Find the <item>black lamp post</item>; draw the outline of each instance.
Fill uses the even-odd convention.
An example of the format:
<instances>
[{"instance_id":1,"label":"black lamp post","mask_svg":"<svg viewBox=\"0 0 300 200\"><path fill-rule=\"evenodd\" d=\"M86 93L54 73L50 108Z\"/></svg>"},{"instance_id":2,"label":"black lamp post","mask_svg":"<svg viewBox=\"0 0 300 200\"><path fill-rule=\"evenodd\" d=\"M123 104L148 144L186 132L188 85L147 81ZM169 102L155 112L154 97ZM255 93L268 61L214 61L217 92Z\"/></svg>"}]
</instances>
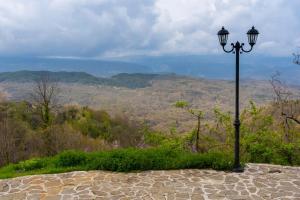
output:
<instances>
[{"instance_id":1,"label":"black lamp post","mask_svg":"<svg viewBox=\"0 0 300 200\"><path fill-rule=\"evenodd\" d=\"M229 33L224 27L218 32L219 41L223 49L226 53L230 53L232 52L236 54L236 88L235 109L235 119L234 123L235 129L235 135L234 156L234 162L233 171L236 172L243 172L243 168L240 164L240 129L239 108L239 57L242 52L246 52L247 53L251 51L256 42L259 32L253 27L247 32L248 40L249 44L251 48L248 50L243 49L244 43L240 43L238 40L235 44L231 42L232 49L230 50L226 50L225 47L226 43L227 45L227 41Z\"/></svg>"}]
</instances>

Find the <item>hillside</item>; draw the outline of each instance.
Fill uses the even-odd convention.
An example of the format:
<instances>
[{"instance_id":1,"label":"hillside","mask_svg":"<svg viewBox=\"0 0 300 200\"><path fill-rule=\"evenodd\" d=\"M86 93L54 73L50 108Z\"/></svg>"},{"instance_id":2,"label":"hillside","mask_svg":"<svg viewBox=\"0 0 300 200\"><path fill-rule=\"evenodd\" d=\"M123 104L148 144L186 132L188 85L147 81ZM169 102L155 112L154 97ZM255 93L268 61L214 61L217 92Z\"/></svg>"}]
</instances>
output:
<instances>
[{"instance_id":1,"label":"hillside","mask_svg":"<svg viewBox=\"0 0 300 200\"><path fill-rule=\"evenodd\" d=\"M52 80L60 82L69 83L81 83L86 84L99 83L104 82L104 79L98 78L86 73L82 72L59 72L39 71L18 71L16 72L6 72L0 73L0 82L33 82L39 79L43 76L47 76Z\"/></svg>"},{"instance_id":2,"label":"hillside","mask_svg":"<svg viewBox=\"0 0 300 200\"><path fill-rule=\"evenodd\" d=\"M205 111L205 117L210 118L213 114L213 110L216 106L232 113L234 110L234 81L201 79L172 75L131 74L120 74L107 79L100 79L105 81L109 80L111 84L86 84L88 81L77 81L80 80L91 80L98 79L87 74L79 74L82 79L78 79L74 82L68 81L65 77L64 82L58 83L61 90L59 98L61 104L77 104L85 106L89 106L96 109L103 109L108 110L110 114L118 114L122 113L133 118L145 122L157 130L169 130L173 128L180 130L187 130L195 125L194 121L188 114L174 107L174 103L179 100L184 100L190 102L194 107ZM242 80L241 87L241 107L249 106L249 100L254 100L257 104L261 105L273 100L273 91L268 81ZM30 100L29 95L32 89L32 83L28 82L7 82L0 82L0 90L6 93L9 98L13 100L19 100L26 99ZM290 90L296 94L300 94L300 90L297 86Z\"/></svg>"},{"instance_id":3,"label":"hillside","mask_svg":"<svg viewBox=\"0 0 300 200\"><path fill-rule=\"evenodd\" d=\"M7 82L26 83L30 83L34 82L44 76L47 76L51 80L62 83L71 83L97 85L103 85L120 87L135 88L141 88L146 87L151 85L149 82L159 76L156 74L130 74L124 73L112 76L111 78L106 78L96 77L87 73L83 72L68 72L62 71L58 72L42 71L18 71L16 72L6 72L0 73L0 82Z\"/></svg>"}]
</instances>

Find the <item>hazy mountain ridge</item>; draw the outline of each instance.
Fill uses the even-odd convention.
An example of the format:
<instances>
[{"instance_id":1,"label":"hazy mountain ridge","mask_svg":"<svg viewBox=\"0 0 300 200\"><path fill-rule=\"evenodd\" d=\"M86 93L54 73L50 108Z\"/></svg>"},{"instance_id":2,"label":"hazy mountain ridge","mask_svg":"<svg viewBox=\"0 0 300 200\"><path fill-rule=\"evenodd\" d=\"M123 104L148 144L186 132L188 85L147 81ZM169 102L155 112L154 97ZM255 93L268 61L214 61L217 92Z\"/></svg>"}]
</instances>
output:
<instances>
[{"instance_id":1,"label":"hazy mountain ridge","mask_svg":"<svg viewBox=\"0 0 300 200\"><path fill-rule=\"evenodd\" d=\"M33 57L0 57L0 72L12 72L24 70L33 71L51 71L55 72L59 71L74 72L85 72L96 76L103 77L109 77L121 73L152 73L151 68L138 64L121 61L111 61L91 59L81 59L59 58Z\"/></svg>"},{"instance_id":2,"label":"hazy mountain ridge","mask_svg":"<svg viewBox=\"0 0 300 200\"><path fill-rule=\"evenodd\" d=\"M4 72L0 73L0 82L30 83L34 82L45 76L49 77L49 80L62 83L71 83L93 85L98 85L118 87L123 87L132 89L148 87L152 85L153 80L164 79L174 79L184 77L179 75L173 74L161 74L131 73L133 74L126 73L122 73L108 77L110 78L97 77L85 72L75 72L59 71L55 72L49 71L35 71L21 70L23 71L9 72Z\"/></svg>"},{"instance_id":3,"label":"hazy mountain ridge","mask_svg":"<svg viewBox=\"0 0 300 200\"><path fill-rule=\"evenodd\" d=\"M233 80L235 71L235 63L234 55L228 54L229 55L222 54L220 55L176 55L154 56L137 56L116 58L108 60L89 59L53 58L19 57L0 57L0 72L25 70L36 71L48 71L85 72L98 77L110 77L122 73L131 73L156 74L173 73L181 75L206 78L207 79L220 79ZM282 78L290 84L300 84L300 66L293 64L293 57L278 57L264 56L253 54L241 55L241 79L269 80L272 74L278 71L282 73Z\"/></svg>"},{"instance_id":4,"label":"hazy mountain ridge","mask_svg":"<svg viewBox=\"0 0 300 200\"><path fill-rule=\"evenodd\" d=\"M11 72L6 72L0 73L0 82L32 82L37 80L44 76L48 76L51 80L61 82L71 82L90 83L96 83L101 82L102 78L95 77L87 73L81 72L66 72L62 71L60 72L40 71L30 71L25 70L21 71Z\"/></svg>"},{"instance_id":5,"label":"hazy mountain ridge","mask_svg":"<svg viewBox=\"0 0 300 200\"><path fill-rule=\"evenodd\" d=\"M90 74L83 72L69 72L61 71L57 72L43 71L28 71L24 70L22 71L10 72L6 72L0 73L0 82L15 82L20 83L33 82L40 79L41 77L45 76L49 77L50 80L63 83L91 84L113 86L119 87L136 88L141 88L146 87L151 85L151 80L160 77L160 78L165 77L168 75L148 74L138 74L140 73L132 74L123 73L121 74L115 75L110 78L106 78L96 77Z\"/></svg>"}]
</instances>

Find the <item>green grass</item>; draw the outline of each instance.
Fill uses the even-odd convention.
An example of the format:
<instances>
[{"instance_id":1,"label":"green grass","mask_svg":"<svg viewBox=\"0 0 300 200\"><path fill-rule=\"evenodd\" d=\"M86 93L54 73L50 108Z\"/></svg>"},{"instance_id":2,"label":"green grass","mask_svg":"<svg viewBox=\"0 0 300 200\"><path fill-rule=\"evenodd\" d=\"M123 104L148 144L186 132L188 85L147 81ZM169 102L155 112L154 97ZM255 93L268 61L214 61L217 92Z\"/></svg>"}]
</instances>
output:
<instances>
[{"instance_id":1,"label":"green grass","mask_svg":"<svg viewBox=\"0 0 300 200\"><path fill-rule=\"evenodd\" d=\"M108 151L88 153L76 151L65 151L53 157L30 159L32 160L23 161L17 164L11 164L0 169L0 179L29 175L40 174L45 174L60 173L81 170L101 170L123 172L153 170L187 169L195 168L196 169L200 169L209 168L219 170L230 170L232 167L232 157L226 154L222 153L213 152L201 154L192 153L181 150L159 147L161 148L137 149L121 149Z\"/></svg>"}]
</instances>

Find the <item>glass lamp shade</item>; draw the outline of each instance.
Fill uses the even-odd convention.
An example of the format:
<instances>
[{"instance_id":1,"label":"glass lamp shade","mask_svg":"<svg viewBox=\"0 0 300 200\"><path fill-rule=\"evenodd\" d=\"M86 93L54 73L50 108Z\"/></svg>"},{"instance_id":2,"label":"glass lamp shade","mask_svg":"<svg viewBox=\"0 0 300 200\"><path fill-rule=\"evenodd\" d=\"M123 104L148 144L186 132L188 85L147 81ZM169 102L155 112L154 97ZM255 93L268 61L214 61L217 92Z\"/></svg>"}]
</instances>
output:
<instances>
[{"instance_id":1,"label":"glass lamp shade","mask_svg":"<svg viewBox=\"0 0 300 200\"><path fill-rule=\"evenodd\" d=\"M254 26L247 32L248 40L248 41L251 46L255 45L258 37L259 33L254 27Z\"/></svg>"},{"instance_id":2,"label":"glass lamp shade","mask_svg":"<svg viewBox=\"0 0 300 200\"><path fill-rule=\"evenodd\" d=\"M217 36L218 34L220 44L223 46L225 46L227 43L227 41L229 33L223 26L222 29L218 32Z\"/></svg>"}]
</instances>

